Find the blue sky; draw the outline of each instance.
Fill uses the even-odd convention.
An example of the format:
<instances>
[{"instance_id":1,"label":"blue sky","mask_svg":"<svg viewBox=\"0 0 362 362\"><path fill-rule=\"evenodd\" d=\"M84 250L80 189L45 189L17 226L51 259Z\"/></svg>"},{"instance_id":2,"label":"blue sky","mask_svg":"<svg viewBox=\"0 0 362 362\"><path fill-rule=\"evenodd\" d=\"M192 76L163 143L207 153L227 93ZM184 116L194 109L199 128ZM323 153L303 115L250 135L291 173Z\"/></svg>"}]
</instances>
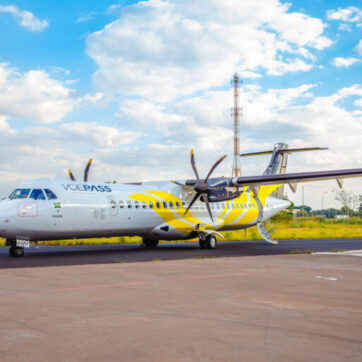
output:
<instances>
[{"instance_id":1,"label":"blue sky","mask_svg":"<svg viewBox=\"0 0 362 362\"><path fill-rule=\"evenodd\" d=\"M290 170L296 171L361 167L362 101L362 44L361 40L362 14L359 1L280 1L202 0L193 3L185 0L117 1L0 1L0 131L2 138L0 166L0 191L5 194L17 183L28 179L48 177L64 178L68 167L81 171L88 158L95 157L92 179L116 179L120 181L167 179L191 177L188 156L191 147L195 147L201 170L206 172L209 166L220 154L232 154L232 121L230 117L232 102L230 80L235 70L242 76L241 102L245 112L241 121L241 150L245 152L269 148L276 142L284 141L291 146L329 146L330 150L323 154L294 156L290 163ZM332 189L335 184L306 185L310 199L306 198L310 205L318 207L319 194ZM261 173L268 159L257 160L245 160L243 166L244 174ZM362 193L360 181L354 180L345 184L352 192ZM232 157L219 169L225 176L230 173ZM333 207L333 195L330 191L326 204ZM289 195L298 203L302 195Z\"/></svg>"}]
</instances>

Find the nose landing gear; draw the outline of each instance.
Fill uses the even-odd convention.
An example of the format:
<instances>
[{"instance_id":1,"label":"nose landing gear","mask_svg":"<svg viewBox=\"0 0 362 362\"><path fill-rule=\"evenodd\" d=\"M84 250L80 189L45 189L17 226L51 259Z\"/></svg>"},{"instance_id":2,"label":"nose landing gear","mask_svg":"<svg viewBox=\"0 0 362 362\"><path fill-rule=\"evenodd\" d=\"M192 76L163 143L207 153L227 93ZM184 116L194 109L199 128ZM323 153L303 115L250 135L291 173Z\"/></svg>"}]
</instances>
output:
<instances>
[{"instance_id":1,"label":"nose landing gear","mask_svg":"<svg viewBox=\"0 0 362 362\"><path fill-rule=\"evenodd\" d=\"M11 246L9 249L9 255L12 257L22 257L24 254L24 248L22 247Z\"/></svg>"},{"instance_id":2,"label":"nose landing gear","mask_svg":"<svg viewBox=\"0 0 362 362\"><path fill-rule=\"evenodd\" d=\"M25 248L16 246L16 241L11 240L7 239L5 245L9 245L10 246L9 251L9 255L12 257L22 257L24 254L24 249Z\"/></svg>"}]
</instances>

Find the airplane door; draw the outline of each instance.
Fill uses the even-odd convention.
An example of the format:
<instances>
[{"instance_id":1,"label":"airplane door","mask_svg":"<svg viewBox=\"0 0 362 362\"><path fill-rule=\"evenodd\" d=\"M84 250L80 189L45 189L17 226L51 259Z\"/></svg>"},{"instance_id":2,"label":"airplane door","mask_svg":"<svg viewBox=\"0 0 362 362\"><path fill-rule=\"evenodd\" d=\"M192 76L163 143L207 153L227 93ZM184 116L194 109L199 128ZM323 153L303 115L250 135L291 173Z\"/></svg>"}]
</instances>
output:
<instances>
[{"instance_id":1,"label":"airplane door","mask_svg":"<svg viewBox=\"0 0 362 362\"><path fill-rule=\"evenodd\" d=\"M115 197L113 196L109 196L107 197L108 201L109 212L110 216L116 216L118 213L117 201Z\"/></svg>"}]
</instances>

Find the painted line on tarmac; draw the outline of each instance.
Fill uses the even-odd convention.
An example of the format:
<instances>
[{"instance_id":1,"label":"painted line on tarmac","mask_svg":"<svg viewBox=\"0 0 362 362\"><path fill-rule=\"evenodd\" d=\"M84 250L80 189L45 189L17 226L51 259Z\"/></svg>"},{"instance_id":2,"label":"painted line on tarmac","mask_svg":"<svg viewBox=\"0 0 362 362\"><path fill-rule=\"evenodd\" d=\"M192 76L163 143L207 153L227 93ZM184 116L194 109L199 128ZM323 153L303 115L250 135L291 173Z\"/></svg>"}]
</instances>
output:
<instances>
[{"instance_id":1,"label":"painted line on tarmac","mask_svg":"<svg viewBox=\"0 0 362 362\"><path fill-rule=\"evenodd\" d=\"M81 286L66 288L48 289L42 290L26 291L10 292L4 293L0 293L0 297L18 296L27 295L49 294L67 292L89 290L96 289L117 288L139 286L148 285L152 285L170 282L184 281L199 280L207 279L226 278L239 276L247 274L245 273L237 272L239 273L221 274L194 276L166 279L151 281L145 281L129 282L113 284L95 285Z\"/></svg>"},{"instance_id":2,"label":"painted line on tarmac","mask_svg":"<svg viewBox=\"0 0 362 362\"><path fill-rule=\"evenodd\" d=\"M357 256L362 257L362 250L348 250L350 251L346 251L328 252L319 252L313 253L316 255L334 255L351 256Z\"/></svg>"}]
</instances>

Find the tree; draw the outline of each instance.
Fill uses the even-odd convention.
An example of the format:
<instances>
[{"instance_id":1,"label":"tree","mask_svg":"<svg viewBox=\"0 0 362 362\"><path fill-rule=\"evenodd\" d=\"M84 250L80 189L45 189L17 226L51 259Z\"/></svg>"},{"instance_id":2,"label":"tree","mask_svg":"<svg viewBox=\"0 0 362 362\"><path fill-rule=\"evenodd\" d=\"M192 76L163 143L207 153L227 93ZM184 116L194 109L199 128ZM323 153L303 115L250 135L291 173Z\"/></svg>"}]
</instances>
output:
<instances>
[{"instance_id":1,"label":"tree","mask_svg":"<svg viewBox=\"0 0 362 362\"><path fill-rule=\"evenodd\" d=\"M335 194L335 200L339 203L341 207L341 211L348 217L348 223L349 221L349 216L353 215L358 207L359 207L360 200L356 195L351 192L346 191L342 189L334 189L333 191Z\"/></svg>"},{"instance_id":2,"label":"tree","mask_svg":"<svg viewBox=\"0 0 362 362\"><path fill-rule=\"evenodd\" d=\"M362 218L362 195L359 195L359 203L360 201L359 210L359 217Z\"/></svg>"}]
</instances>

